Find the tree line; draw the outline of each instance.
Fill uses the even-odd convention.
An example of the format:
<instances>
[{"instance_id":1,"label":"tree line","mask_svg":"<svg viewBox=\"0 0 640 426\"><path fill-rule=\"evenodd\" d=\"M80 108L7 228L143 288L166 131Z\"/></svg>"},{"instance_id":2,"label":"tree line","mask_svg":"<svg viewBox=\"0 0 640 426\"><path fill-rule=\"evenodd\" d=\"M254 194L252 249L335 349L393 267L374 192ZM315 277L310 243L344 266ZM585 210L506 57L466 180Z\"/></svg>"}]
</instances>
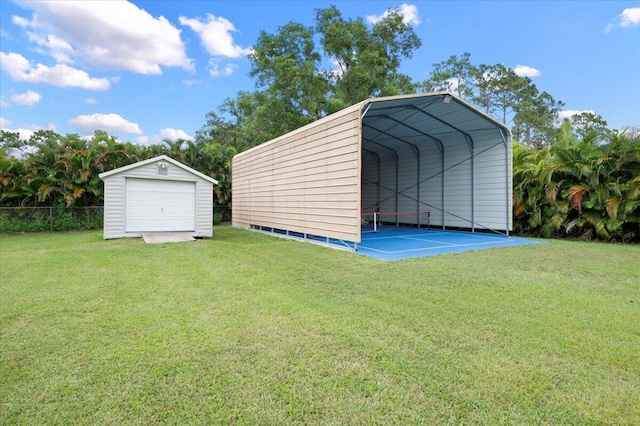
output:
<instances>
[{"instance_id":1,"label":"tree line","mask_svg":"<svg viewBox=\"0 0 640 426\"><path fill-rule=\"evenodd\" d=\"M60 135L50 130L41 130L34 133L28 141L22 141L17 133L0 131L0 205L18 207L49 206L82 207L104 205L104 185L99 177L100 173L160 155L167 155L219 181L219 185L215 186L216 204L229 205L231 198L231 184L230 177L231 159L237 152L234 148L216 143L207 143L200 140L168 139L160 143L145 146L120 140L98 129L90 140L81 139L77 134Z\"/></svg>"},{"instance_id":2,"label":"tree line","mask_svg":"<svg viewBox=\"0 0 640 426\"><path fill-rule=\"evenodd\" d=\"M428 79L417 82L399 71L402 62L411 58L422 42L398 10L393 9L379 22L370 26L361 19L346 19L335 6L316 10L313 26L290 21L272 33L261 32L250 56L254 90L241 92L206 115L205 122L193 140L166 140L159 144L144 146L122 141L99 130L88 141L74 134L59 135L52 131L38 131L27 141L22 141L16 133L0 132L0 205L7 206L62 205L69 206L102 205L103 189L98 173L164 153L219 181L216 189L216 203L231 205L231 159L236 154L368 98L443 90L449 90L511 127L514 143L514 214L516 231L532 235L570 235L579 237L637 241L640 236L638 177L640 173L640 147L637 129L611 130L603 118L593 113L578 114L559 127L558 114L564 104L546 92L539 90L530 78L517 75L515 71L501 64L475 64L468 52L434 64ZM16 150L25 153L23 157L7 155Z\"/></svg>"}]
</instances>

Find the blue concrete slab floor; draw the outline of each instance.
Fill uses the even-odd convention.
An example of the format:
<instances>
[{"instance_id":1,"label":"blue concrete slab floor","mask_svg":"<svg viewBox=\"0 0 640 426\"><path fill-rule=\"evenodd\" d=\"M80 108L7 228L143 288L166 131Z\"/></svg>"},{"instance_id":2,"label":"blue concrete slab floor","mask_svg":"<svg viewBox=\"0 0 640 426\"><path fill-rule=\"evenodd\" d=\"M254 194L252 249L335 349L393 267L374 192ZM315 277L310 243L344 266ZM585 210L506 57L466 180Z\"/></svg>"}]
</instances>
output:
<instances>
[{"instance_id":1,"label":"blue concrete slab floor","mask_svg":"<svg viewBox=\"0 0 640 426\"><path fill-rule=\"evenodd\" d=\"M361 242L358 246L357 253L386 261L392 261L416 257L421 257L494 248L500 248L543 243L543 241L497 234L477 233L434 229L428 230L413 228L397 228L393 227L374 233L363 233Z\"/></svg>"}]
</instances>

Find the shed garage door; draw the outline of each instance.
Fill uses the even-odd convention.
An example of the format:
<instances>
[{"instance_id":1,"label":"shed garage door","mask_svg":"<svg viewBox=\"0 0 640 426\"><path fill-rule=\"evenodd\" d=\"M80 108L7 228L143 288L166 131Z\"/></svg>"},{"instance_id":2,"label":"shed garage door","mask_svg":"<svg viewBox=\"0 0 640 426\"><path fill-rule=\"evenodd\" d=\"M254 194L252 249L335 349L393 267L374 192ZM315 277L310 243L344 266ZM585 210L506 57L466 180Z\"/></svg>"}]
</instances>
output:
<instances>
[{"instance_id":1,"label":"shed garage door","mask_svg":"<svg viewBox=\"0 0 640 426\"><path fill-rule=\"evenodd\" d=\"M195 231L196 195L195 182L169 181L128 178L126 182L125 210L126 214L126 232L160 232L183 231Z\"/></svg>"}]
</instances>

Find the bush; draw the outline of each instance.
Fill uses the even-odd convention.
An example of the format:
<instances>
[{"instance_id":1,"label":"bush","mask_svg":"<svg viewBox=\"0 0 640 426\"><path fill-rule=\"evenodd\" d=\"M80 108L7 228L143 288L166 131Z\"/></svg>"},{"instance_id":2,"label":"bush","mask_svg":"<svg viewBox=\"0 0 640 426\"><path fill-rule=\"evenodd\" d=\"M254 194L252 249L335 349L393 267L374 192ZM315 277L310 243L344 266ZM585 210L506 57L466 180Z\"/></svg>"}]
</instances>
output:
<instances>
[{"instance_id":1,"label":"bush","mask_svg":"<svg viewBox=\"0 0 640 426\"><path fill-rule=\"evenodd\" d=\"M39 208L40 207L23 208L0 208L0 233L38 232L101 229L103 226L103 210L101 207L97 208L65 208L64 206Z\"/></svg>"}]
</instances>

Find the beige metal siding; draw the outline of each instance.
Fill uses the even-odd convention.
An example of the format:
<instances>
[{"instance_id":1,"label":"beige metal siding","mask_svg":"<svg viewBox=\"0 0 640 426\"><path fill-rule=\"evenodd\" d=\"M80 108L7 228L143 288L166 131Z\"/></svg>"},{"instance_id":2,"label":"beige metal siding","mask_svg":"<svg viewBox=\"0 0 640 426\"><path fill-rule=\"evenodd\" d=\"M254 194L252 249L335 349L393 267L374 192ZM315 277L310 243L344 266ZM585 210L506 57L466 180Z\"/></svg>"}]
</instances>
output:
<instances>
[{"instance_id":1,"label":"beige metal siding","mask_svg":"<svg viewBox=\"0 0 640 426\"><path fill-rule=\"evenodd\" d=\"M240 154L233 158L233 226L247 228L254 226L268 227L307 234L360 242L360 105L356 105Z\"/></svg>"}]
</instances>

